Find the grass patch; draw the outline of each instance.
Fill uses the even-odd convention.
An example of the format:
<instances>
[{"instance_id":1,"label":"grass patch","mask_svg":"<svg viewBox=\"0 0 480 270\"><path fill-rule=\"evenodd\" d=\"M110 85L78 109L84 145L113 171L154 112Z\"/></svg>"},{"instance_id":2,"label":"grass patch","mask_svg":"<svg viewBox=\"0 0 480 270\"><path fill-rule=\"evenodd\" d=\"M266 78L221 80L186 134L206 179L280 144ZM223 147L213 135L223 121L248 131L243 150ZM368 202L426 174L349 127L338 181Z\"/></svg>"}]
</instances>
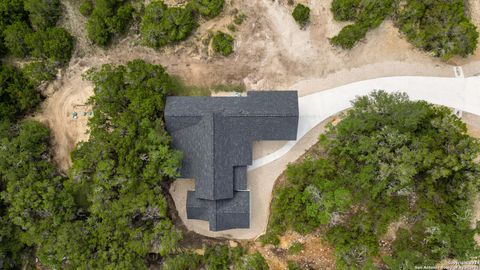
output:
<instances>
[{"instance_id":1,"label":"grass patch","mask_svg":"<svg viewBox=\"0 0 480 270\"><path fill-rule=\"evenodd\" d=\"M218 84L207 86L188 85L178 77L174 77L173 80L174 89L172 92L173 95L180 96L211 96L212 93L225 92L245 92L246 88L244 84Z\"/></svg>"},{"instance_id":2,"label":"grass patch","mask_svg":"<svg viewBox=\"0 0 480 270\"><path fill-rule=\"evenodd\" d=\"M289 254L293 255L301 253L304 249L304 244L303 244L299 242L295 242L289 247L288 252Z\"/></svg>"}]
</instances>

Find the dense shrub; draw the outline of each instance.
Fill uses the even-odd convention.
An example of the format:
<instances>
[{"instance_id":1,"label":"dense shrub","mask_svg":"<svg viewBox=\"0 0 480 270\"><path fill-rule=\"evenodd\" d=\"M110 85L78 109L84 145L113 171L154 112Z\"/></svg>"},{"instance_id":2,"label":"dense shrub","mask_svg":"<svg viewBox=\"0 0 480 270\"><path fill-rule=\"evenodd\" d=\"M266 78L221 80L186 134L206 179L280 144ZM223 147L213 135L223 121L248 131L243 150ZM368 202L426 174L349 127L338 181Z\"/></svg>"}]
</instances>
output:
<instances>
[{"instance_id":1,"label":"dense shrub","mask_svg":"<svg viewBox=\"0 0 480 270\"><path fill-rule=\"evenodd\" d=\"M53 27L45 30L34 32L33 34L26 36L26 42L30 50L30 54L34 57L51 61L57 62L60 64L64 64L68 62L71 57L73 49L73 37L63 28Z\"/></svg>"},{"instance_id":2,"label":"dense shrub","mask_svg":"<svg viewBox=\"0 0 480 270\"><path fill-rule=\"evenodd\" d=\"M333 2L332 0L331 10L334 16L334 19L340 21L352 21L356 20L361 0L334 0Z\"/></svg>"},{"instance_id":3,"label":"dense shrub","mask_svg":"<svg viewBox=\"0 0 480 270\"><path fill-rule=\"evenodd\" d=\"M212 41L212 47L214 51L224 56L228 56L233 53L234 49L234 40L232 36L223 32L219 31L213 36Z\"/></svg>"},{"instance_id":4,"label":"dense shrub","mask_svg":"<svg viewBox=\"0 0 480 270\"><path fill-rule=\"evenodd\" d=\"M67 63L72 54L73 48L73 37L63 28L55 26L61 15L62 9L60 0L6 0L0 2L0 55L9 54L18 57L33 57L37 66L49 66L53 63L56 69ZM49 63L36 63L41 61L45 61ZM51 75L47 77L53 78Z\"/></svg>"},{"instance_id":5,"label":"dense shrub","mask_svg":"<svg viewBox=\"0 0 480 270\"><path fill-rule=\"evenodd\" d=\"M39 93L34 88L32 84L22 74L22 73L15 68L4 64L0 64L0 120L13 120L18 116L35 108L41 99Z\"/></svg>"},{"instance_id":6,"label":"dense shrub","mask_svg":"<svg viewBox=\"0 0 480 270\"><path fill-rule=\"evenodd\" d=\"M0 183L5 187L2 193L2 199L5 203L6 209L3 221L8 223L11 232L19 234L8 236L20 240L15 247L18 251L23 250L27 246L37 245L37 253L47 264L50 259L41 255L45 252L49 252L39 243L44 243L48 239L55 238L55 231L62 224L73 218L75 212L73 199L64 187L65 178L61 177L50 160L49 137L49 130L40 123L33 121L26 121L14 128L9 137L0 139L0 146L4 149L0 153ZM5 243L11 245L15 243ZM21 253L16 255L21 257ZM25 262L16 262L20 264Z\"/></svg>"},{"instance_id":7,"label":"dense shrub","mask_svg":"<svg viewBox=\"0 0 480 270\"><path fill-rule=\"evenodd\" d=\"M94 7L93 2L90 0L84 0L80 5L79 10L82 15L87 17L91 15L93 11Z\"/></svg>"},{"instance_id":8,"label":"dense shrub","mask_svg":"<svg viewBox=\"0 0 480 270\"><path fill-rule=\"evenodd\" d=\"M142 19L141 32L143 39L146 45L151 47L158 48L179 41L185 40L196 27L197 25L196 19L193 10L188 6L184 8L180 7L168 7L161 1L156 1L149 4L146 8L145 13Z\"/></svg>"},{"instance_id":9,"label":"dense shrub","mask_svg":"<svg viewBox=\"0 0 480 270\"><path fill-rule=\"evenodd\" d=\"M356 24L349 25L345 27L341 30L337 36L335 36L331 39L331 43L336 46L339 46L344 49L350 49L354 47L357 43L357 42L365 37L369 29L368 26L364 25L360 23L354 23Z\"/></svg>"},{"instance_id":10,"label":"dense shrub","mask_svg":"<svg viewBox=\"0 0 480 270\"><path fill-rule=\"evenodd\" d=\"M467 56L473 53L476 49L479 35L476 28L466 16L465 2L461 0L445 1L419 0L409 0L399 4L398 1L386 0L333 0L331 10L336 20L343 21L353 21L354 25L349 25L342 29L339 34L331 39L332 44L349 50L359 41L364 38L369 29L377 28L387 17L391 16L400 30L413 45L433 53L437 57L448 59L454 55Z\"/></svg>"},{"instance_id":11,"label":"dense shrub","mask_svg":"<svg viewBox=\"0 0 480 270\"><path fill-rule=\"evenodd\" d=\"M129 2L125 0L97 0L89 18L86 26L89 39L93 41L96 45L106 46L113 36L114 35L124 33L127 29L132 19L133 8Z\"/></svg>"},{"instance_id":12,"label":"dense shrub","mask_svg":"<svg viewBox=\"0 0 480 270\"><path fill-rule=\"evenodd\" d=\"M203 16L207 17L208 18L212 18L219 15L223 8L224 4L224 0L191 0L188 5L190 7L197 12Z\"/></svg>"},{"instance_id":13,"label":"dense shrub","mask_svg":"<svg viewBox=\"0 0 480 270\"><path fill-rule=\"evenodd\" d=\"M427 51L431 51L436 56L448 59L455 55L459 55L464 57L474 53L477 45L479 35L475 25L471 23L466 16L465 3L463 0L456 0L447 2L439 1L415 1L409 0L406 5L399 9L396 22L402 32L412 44Z\"/></svg>"},{"instance_id":14,"label":"dense shrub","mask_svg":"<svg viewBox=\"0 0 480 270\"><path fill-rule=\"evenodd\" d=\"M162 67L148 64L137 59L122 66L104 65L100 70L88 72L87 78L95 84L94 95L91 100L95 113L89 124L91 134L88 142L81 143L72 154L73 164L70 175L76 196L82 199L88 220L78 225L80 230L85 230L89 233L84 238L87 243L79 242L72 254L63 254L71 258L75 258L74 265L96 269L146 269L145 259L146 255L153 252L164 256L174 251L181 236L167 216L167 206L160 183L168 181L177 175L177 169L180 164L181 155L170 148L170 138L164 129L162 121L165 97L171 90L171 79Z\"/></svg>"},{"instance_id":15,"label":"dense shrub","mask_svg":"<svg viewBox=\"0 0 480 270\"><path fill-rule=\"evenodd\" d=\"M191 270L198 269L221 270L235 269L236 270L267 270L269 269L268 265L262 255L258 252L251 254L246 254L246 250L241 247L237 247L231 248L224 245L217 245L215 246L208 246L205 251L205 255L200 255L193 253L182 253L166 258L162 264L162 270Z\"/></svg>"},{"instance_id":16,"label":"dense shrub","mask_svg":"<svg viewBox=\"0 0 480 270\"><path fill-rule=\"evenodd\" d=\"M297 5L294 9L292 15L295 20L301 27L305 27L309 21L310 19L310 8L301 4L297 4Z\"/></svg>"},{"instance_id":17,"label":"dense shrub","mask_svg":"<svg viewBox=\"0 0 480 270\"><path fill-rule=\"evenodd\" d=\"M394 6L394 2L391 0L374 0L370 1L354 0L334 0L332 3L331 10L334 14L334 18L341 21L354 21L354 23L343 28L338 35L331 38L331 43L336 46L339 46L345 49L351 49L361 40L365 37L368 30L377 27L392 13Z\"/></svg>"},{"instance_id":18,"label":"dense shrub","mask_svg":"<svg viewBox=\"0 0 480 270\"><path fill-rule=\"evenodd\" d=\"M197 254L191 253L182 253L177 255L169 257L164 260L162 264L162 270L183 270L198 269L200 266L202 262L203 257Z\"/></svg>"},{"instance_id":19,"label":"dense shrub","mask_svg":"<svg viewBox=\"0 0 480 270\"><path fill-rule=\"evenodd\" d=\"M468 136L465 124L447 108L420 101L410 101L405 94L389 94L379 91L367 96L357 98L343 120L321 137L320 149L302 162L288 167L286 174L289 184L276 190L272 204L272 216L267 234L262 240L266 242L278 243L277 236L289 228L305 233L321 226L326 230L326 238L334 247L339 269L370 269L378 262L379 250L379 240L387 231L388 226L403 216L407 218L406 229L399 230L390 256L383 258L383 263L388 265L390 269L407 269L412 265L433 265L439 261L448 258L464 260L478 256L479 252L473 237L477 230L470 227L473 201L479 189L480 167L475 161L480 153L479 141Z\"/></svg>"},{"instance_id":20,"label":"dense shrub","mask_svg":"<svg viewBox=\"0 0 480 270\"><path fill-rule=\"evenodd\" d=\"M235 268L237 270L268 270L269 268L267 263L264 257L263 257L258 251L250 255L245 255L236 263Z\"/></svg>"},{"instance_id":21,"label":"dense shrub","mask_svg":"<svg viewBox=\"0 0 480 270\"><path fill-rule=\"evenodd\" d=\"M57 22L61 15L61 5L60 0L24 0L24 5L25 9L29 14L30 21L33 29L38 30L43 30L47 28L55 26Z\"/></svg>"},{"instance_id":22,"label":"dense shrub","mask_svg":"<svg viewBox=\"0 0 480 270\"><path fill-rule=\"evenodd\" d=\"M9 53L15 56L20 57L24 57L28 55L30 51L26 41L27 36L31 35L32 31L28 24L22 21L18 21L6 27L3 33L4 37L4 42L5 46L8 50Z\"/></svg>"},{"instance_id":23,"label":"dense shrub","mask_svg":"<svg viewBox=\"0 0 480 270\"><path fill-rule=\"evenodd\" d=\"M57 69L55 63L51 61L36 61L26 64L22 69L23 74L24 72L25 77L29 79L33 84L38 85L44 82L54 80L57 72Z\"/></svg>"}]
</instances>

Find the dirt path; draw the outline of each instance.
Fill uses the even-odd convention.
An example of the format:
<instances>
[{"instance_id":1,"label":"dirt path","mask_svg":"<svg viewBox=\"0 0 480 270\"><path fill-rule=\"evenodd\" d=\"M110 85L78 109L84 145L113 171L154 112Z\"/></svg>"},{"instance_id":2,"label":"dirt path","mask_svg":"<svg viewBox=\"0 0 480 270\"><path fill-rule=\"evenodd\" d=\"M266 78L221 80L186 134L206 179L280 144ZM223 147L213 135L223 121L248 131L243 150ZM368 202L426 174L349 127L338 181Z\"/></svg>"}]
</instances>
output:
<instances>
[{"instance_id":1,"label":"dirt path","mask_svg":"<svg viewBox=\"0 0 480 270\"><path fill-rule=\"evenodd\" d=\"M81 74L87 69L81 67L83 63L78 63L70 68L76 71L66 72L68 77L57 81L49 86L46 91L48 96L47 100L42 105L42 110L34 117L39 121L44 123L52 129L54 154L54 159L62 172L66 172L71 165L70 153L78 142L88 140L87 126L88 116L82 114L85 112L90 112L91 108L85 105L89 98L93 93L91 84L87 81L82 80ZM75 120L72 115L76 111L77 117Z\"/></svg>"}]
</instances>

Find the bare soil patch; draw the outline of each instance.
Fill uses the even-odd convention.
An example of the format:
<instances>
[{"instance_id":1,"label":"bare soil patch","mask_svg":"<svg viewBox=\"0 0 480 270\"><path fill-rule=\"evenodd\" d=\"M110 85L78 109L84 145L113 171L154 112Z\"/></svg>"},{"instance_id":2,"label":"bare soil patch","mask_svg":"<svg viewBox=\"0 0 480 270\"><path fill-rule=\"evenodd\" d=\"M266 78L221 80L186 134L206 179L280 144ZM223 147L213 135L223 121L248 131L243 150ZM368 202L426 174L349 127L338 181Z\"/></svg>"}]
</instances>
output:
<instances>
[{"instance_id":1,"label":"bare soil patch","mask_svg":"<svg viewBox=\"0 0 480 270\"><path fill-rule=\"evenodd\" d=\"M301 235L293 231L289 231L279 239L282 241L279 247L275 247L271 245L262 246L258 243L251 249L254 251L259 251L264 256L272 270L280 270L287 269L288 261L294 261L295 262L304 269L335 269L335 259L333 247L324 242L318 232L306 235ZM301 243L304 247L300 253L296 254L289 254L288 249L295 243Z\"/></svg>"}]
</instances>

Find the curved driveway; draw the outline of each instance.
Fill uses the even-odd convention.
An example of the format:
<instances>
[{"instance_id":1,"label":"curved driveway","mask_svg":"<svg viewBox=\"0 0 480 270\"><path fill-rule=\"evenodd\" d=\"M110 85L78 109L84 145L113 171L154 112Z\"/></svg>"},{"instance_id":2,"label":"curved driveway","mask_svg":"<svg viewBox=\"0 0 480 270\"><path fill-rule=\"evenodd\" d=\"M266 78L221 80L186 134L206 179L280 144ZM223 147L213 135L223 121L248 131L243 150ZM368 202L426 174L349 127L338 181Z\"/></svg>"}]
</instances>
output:
<instances>
[{"instance_id":1,"label":"curved driveway","mask_svg":"<svg viewBox=\"0 0 480 270\"><path fill-rule=\"evenodd\" d=\"M281 174L289 163L296 160L317 142L319 134L323 131L323 127L329 117L351 107L351 102L355 97L368 94L374 90L384 90L388 92L394 92L398 91L406 92L412 100L421 100L462 110L473 114L480 115L480 77L460 78L428 77L419 77L405 76L401 77L387 77L362 81L353 83L308 95L299 98L299 127L296 141L291 141L281 148L271 154L255 160L248 170L248 187L250 191L251 209L250 217L251 225L249 229L237 229L218 232L212 232L208 230L208 222L186 219L186 191L194 189L194 181L176 180L170 190L180 217L188 229L203 235L214 237L223 237L237 239L252 239L264 233L267 228L272 191L276 180ZM321 85L320 81L313 80L309 81L303 81L290 88L310 92Z\"/></svg>"},{"instance_id":2,"label":"curved driveway","mask_svg":"<svg viewBox=\"0 0 480 270\"><path fill-rule=\"evenodd\" d=\"M248 170L253 170L270 163L288 153L305 134L317 125L329 117L352 106L351 102L355 97L365 95L375 90L384 90L388 92L394 92L399 91L407 93L412 100L424 100L434 104L443 105L471 113L480 115L480 77L460 78L424 77L403 76L401 77L387 77L362 81L353 83L305 96L299 98L299 124L297 136L297 141L290 141L280 149L269 155L253 161L253 163ZM309 85L316 84L312 80Z\"/></svg>"}]
</instances>

